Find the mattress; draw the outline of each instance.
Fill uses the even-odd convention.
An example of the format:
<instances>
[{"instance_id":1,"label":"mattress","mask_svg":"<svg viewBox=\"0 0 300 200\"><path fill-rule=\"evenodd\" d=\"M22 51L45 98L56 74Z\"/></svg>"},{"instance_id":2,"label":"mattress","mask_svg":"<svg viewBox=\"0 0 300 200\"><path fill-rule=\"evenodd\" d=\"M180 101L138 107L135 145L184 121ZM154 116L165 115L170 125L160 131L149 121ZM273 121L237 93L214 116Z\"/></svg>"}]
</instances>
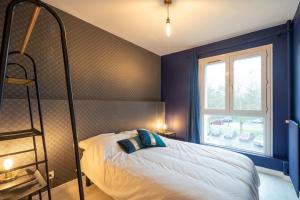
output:
<instances>
[{"instance_id":1,"label":"mattress","mask_svg":"<svg viewBox=\"0 0 300 200\"><path fill-rule=\"evenodd\" d=\"M159 147L143 149L128 155L118 146L117 141L128 137L124 134L117 134L102 138L95 142L84 151L81 161L83 171L97 187L115 199L122 200L143 200L147 199L156 200L237 200L259 200L258 189L260 182L256 169L252 161L244 155L213 147L169 139L162 137L168 147Z\"/></svg>"}]
</instances>

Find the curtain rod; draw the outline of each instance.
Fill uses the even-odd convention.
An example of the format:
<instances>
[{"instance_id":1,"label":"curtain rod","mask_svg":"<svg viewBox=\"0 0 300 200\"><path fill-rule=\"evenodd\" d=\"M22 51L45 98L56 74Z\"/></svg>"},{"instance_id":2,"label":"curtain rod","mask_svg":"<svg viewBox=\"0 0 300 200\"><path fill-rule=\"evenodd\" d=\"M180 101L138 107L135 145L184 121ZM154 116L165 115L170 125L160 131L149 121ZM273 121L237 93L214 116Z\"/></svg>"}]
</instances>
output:
<instances>
[{"instance_id":1,"label":"curtain rod","mask_svg":"<svg viewBox=\"0 0 300 200\"><path fill-rule=\"evenodd\" d=\"M228 49L238 47L242 45L245 45L250 44L256 42L262 41L273 37L277 37L283 34L287 34L290 30L284 29L286 30L281 30L263 37L255 38L256 39L251 39L247 41L238 43L239 44L230 45L223 47L217 47L212 50L203 51L203 52L197 50L199 47L197 47L196 47L192 49L197 52L196 53L197 58L201 58L201 56L212 53L216 53L214 52ZM221 40L220 42L222 42ZM205 44L204 46L206 46Z\"/></svg>"}]
</instances>

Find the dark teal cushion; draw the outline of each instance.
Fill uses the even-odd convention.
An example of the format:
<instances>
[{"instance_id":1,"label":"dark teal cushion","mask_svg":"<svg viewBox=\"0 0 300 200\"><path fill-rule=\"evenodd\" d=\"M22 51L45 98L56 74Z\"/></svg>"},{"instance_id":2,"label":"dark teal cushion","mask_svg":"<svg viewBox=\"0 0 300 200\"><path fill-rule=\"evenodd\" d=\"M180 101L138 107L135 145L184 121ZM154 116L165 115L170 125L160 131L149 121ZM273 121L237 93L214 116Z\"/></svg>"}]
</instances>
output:
<instances>
[{"instance_id":1,"label":"dark teal cushion","mask_svg":"<svg viewBox=\"0 0 300 200\"><path fill-rule=\"evenodd\" d=\"M125 152L129 154L134 152L138 150L143 148L143 145L139 137L140 136L136 136L132 138L131 138L118 141L118 143Z\"/></svg>"},{"instance_id":2,"label":"dark teal cushion","mask_svg":"<svg viewBox=\"0 0 300 200\"><path fill-rule=\"evenodd\" d=\"M153 132L143 129L138 129L138 134L142 143L144 147L166 147L165 143L163 141L160 137L160 136Z\"/></svg>"}]
</instances>

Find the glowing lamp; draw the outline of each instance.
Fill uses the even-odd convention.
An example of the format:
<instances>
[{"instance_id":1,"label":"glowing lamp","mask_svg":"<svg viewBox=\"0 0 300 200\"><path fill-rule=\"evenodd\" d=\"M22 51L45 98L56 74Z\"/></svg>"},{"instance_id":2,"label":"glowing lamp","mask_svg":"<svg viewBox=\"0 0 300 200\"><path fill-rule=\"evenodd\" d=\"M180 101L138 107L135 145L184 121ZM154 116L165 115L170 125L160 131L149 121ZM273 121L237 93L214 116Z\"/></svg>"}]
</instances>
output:
<instances>
[{"instance_id":1,"label":"glowing lamp","mask_svg":"<svg viewBox=\"0 0 300 200\"><path fill-rule=\"evenodd\" d=\"M16 171L10 171L13 169L13 165L14 163L13 159L9 158L8 158L6 159L5 159L3 163L3 167L6 171L5 173L0 176L0 183L5 183L16 179L17 175L16 177Z\"/></svg>"},{"instance_id":2,"label":"glowing lamp","mask_svg":"<svg viewBox=\"0 0 300 200\"><path fill-rule=\"evenodd\" d=\"M164 130L162 131L167 131L167 125L165 123L162 128Z\"/></svg>"},{"instance_id":3,"label":"glowing lamp","mask_svg":"<svg viewBox=\"0 0 300 200\"><path fill-rule=\"evenodd\" d=\"M166 36L169 37L171 36L172 32L171 26L171 22L169 12L169 7L172 3L172 0L164 0L164 2L167 7L167 12L166 27Z\"/></svg>"},{"instance_id":4,"label":"glowing lamp","mask_svg":"<svg viewBox=\"0 0 300 200\"><path fill-rule=\"evenodd\" d=\"M166 33L167 37L170 37L172 33L171 25L170 20L170 18L167 18L166 23Z\"/></svg>"},{"instance_id":5,"label":"glowing lamp","mask_svg":"<svg viewBox=\"0 0 300 200\"><path fill-rule=\"evenodd\" d=\"M13 159L9 158L8 158L4 160L3 166L5 170L8 170L12 169L13 163Z\"/></svg>"}]
</instances>

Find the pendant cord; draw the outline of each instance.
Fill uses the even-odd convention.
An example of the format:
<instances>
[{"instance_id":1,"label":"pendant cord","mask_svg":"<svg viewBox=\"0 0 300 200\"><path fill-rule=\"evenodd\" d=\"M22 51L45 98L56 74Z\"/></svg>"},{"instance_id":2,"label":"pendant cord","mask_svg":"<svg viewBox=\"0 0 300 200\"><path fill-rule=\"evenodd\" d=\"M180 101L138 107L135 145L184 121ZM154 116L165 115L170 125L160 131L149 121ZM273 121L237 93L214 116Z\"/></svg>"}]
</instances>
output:
<instances>
[{"instance_id":1,"label":"pendant cord","mask_svg":"<svg viewBox=\"0 0 300 200\"><path fill-rule=\"evenodd\" d=\"M167 4L167 19L169 19L169 4Z\"/></svg>"}]
</instances>

